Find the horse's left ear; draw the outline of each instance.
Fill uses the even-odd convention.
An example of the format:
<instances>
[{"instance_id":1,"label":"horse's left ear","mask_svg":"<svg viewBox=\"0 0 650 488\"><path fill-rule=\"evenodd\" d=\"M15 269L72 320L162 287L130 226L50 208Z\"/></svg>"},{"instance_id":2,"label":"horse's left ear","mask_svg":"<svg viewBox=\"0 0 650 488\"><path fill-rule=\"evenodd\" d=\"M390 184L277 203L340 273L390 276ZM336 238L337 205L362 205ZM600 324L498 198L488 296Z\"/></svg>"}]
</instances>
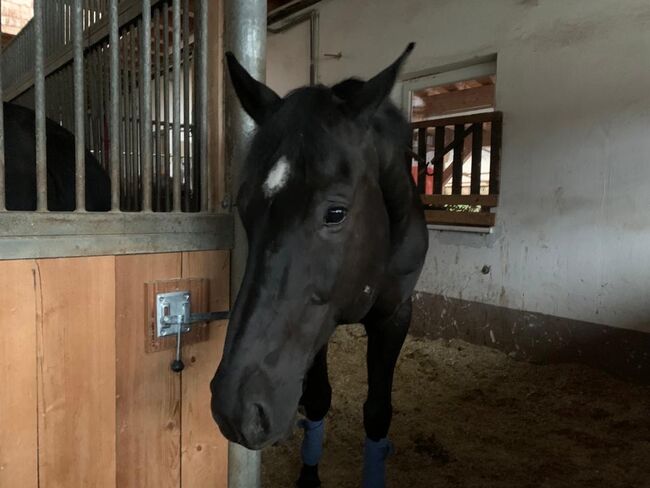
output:
<instances>
[{"instance_id":1,"label":"horse's left ear","mask_svg":"<svg viewBox=\"0 0 650 488\"><path fill-rule=\"evenodd\" d=\"M403 64L415 47L415 43L411 42L397 60L381 72L371 79L364 83L356 95L348 100L348 105L351 110L358 114L365 112L373 112L389 97L398 75Z\"/></svg>"},{"instance_id":2,"label":"horse's left ear","mask_svg":"<svg viewBox=\"0 0 650 488\"><path fill-rule=\"evenodd\" d=\"M244 109L259 126L278 108L281 103L281 98L270 88L264 84L254 79L238 61L232 52L226 52L226 59L231 80L236 93Z\"/></svg>"}]
</instances>

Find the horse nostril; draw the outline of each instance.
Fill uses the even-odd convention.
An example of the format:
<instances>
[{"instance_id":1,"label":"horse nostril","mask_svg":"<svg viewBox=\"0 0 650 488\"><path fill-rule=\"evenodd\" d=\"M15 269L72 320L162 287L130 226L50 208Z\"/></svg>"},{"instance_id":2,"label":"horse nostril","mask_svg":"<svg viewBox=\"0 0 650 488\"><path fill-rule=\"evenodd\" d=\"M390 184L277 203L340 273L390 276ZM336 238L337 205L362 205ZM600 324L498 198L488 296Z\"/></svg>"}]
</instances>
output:
<instances>
[{"instance_id":1,"label":"horse nostril","mask_svg":"<svg viewBox=\"0 0 650 488\"><path fill-rule=\"evenodd\" d=\"M270 430L270 421L266 409L262 405L258 403L254 403L254 407L256 411L256 417L258 421L259 428L263 433L268 434Z\"/></svg>"}]
</instances>

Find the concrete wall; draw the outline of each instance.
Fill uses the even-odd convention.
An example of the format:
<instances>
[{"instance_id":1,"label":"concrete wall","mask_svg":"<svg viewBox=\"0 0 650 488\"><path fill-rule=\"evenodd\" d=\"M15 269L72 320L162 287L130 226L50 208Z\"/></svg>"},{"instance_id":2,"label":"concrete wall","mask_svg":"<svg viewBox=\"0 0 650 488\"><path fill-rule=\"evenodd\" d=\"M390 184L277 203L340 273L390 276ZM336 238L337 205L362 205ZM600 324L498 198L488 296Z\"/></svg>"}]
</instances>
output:
<instances>
[{"instance_id":1,"label":"concrete wall","mask_svg":"<svg viewBox=\"0 0 650 488\"><path fill-rule=\"evenodd\" d=\"M504 114L501 198L495 230L489 235L432 230L429 256L417 290L434 294L583 321L650 332L650 36L650 3L646 0L325 0L320 5L320 52L343 52L342 60L321 59L320 80L328 84L350 75L370 76L392 61L411 39L419 43L405 70L405 78L439 67L497 53L497 106ZM297 40L285 35L285 43L270 41L270 60L295 51L287 45ZM485 264L492 268L487 276L480 271ZM296 76L285 68L285 77ZM283 78L277 72L269 79Z\"/></svg>"}]
</instances>

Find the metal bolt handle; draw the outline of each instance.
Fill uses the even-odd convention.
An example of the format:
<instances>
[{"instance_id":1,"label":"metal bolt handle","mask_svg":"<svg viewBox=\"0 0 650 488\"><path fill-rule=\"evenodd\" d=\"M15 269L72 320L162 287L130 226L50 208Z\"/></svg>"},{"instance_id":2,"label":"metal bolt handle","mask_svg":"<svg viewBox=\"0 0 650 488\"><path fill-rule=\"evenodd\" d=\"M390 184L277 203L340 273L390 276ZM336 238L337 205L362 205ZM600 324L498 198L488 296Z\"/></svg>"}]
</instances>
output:
<instances>
[{"instance_id":1,"label":"metal bolt handle","mask_svg":"<svg viewBox=\"0 0 650 488\"><path fill-rule=\"evenodd\" d=\"M178 373L182 372L185 366L181 358L181 340L183 328L182 325L179 325L176 337L177 340L176 345L176 355L174 360L172 361L171 366L172 371Z\"/></svg>"}]
</instances>

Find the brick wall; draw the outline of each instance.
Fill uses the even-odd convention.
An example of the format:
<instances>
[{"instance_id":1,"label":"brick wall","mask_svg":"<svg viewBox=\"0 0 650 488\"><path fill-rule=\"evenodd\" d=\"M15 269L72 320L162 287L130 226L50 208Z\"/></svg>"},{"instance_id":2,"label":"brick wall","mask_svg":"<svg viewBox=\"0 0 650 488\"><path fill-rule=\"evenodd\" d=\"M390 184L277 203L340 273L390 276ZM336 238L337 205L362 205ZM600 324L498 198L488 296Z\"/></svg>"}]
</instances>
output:
<instances>
[{"instance_id":1,"label":"brick wall","mask_svg":"<svg viewBox=\"0 0 650 488\"><path fill-rule=\"evenodd\" d=\"M16 35L33 16L33 0L2 0L1 18L3 34Z\"/></svg>"}]
</instances>

